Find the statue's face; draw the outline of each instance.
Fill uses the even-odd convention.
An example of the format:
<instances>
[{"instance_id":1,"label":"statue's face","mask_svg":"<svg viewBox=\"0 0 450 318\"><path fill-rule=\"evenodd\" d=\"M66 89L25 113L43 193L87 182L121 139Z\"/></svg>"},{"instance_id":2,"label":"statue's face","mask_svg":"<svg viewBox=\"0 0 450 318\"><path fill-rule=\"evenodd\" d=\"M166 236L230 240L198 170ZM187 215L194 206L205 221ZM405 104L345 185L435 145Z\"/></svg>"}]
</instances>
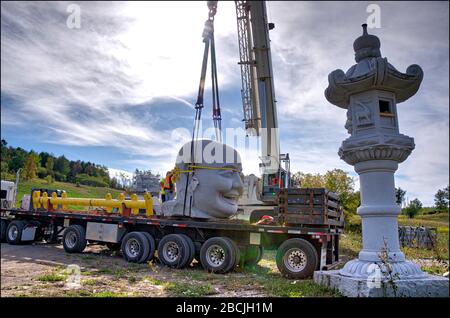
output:
<instances>
[{"instance_id":1,"label":"statue's face","mask_svg":"<svg viewBox=\"0 0 450 318\"><path fill-rule=\"evenodd\" d=\"M223 164L221 168L232 168L229 170L216 170L200 169L196 170L195 176L198 180L198 184L194 192L194 197L193 208L201 211L213 217L222 218L226 218L236 213L238 208L238 200L243 192L243 182L241 173L242 169L241 164ZM231 170L232 169L238 170L239 172Z\"/></svg>"}]
</instances>

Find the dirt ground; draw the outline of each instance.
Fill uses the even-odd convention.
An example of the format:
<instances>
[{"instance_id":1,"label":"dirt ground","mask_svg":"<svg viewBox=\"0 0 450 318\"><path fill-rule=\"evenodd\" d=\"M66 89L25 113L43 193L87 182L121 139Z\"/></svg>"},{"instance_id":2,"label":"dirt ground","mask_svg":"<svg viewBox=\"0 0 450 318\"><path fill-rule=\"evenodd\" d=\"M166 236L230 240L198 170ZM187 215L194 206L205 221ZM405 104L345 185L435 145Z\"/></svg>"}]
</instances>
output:
<instances>
[{"instance_id":1,"label":"dirt ground","mask_svg":"<svg viewBox=\"0 0 450 318\"><path fill-rule=\"evenodd\" d=\"M315 284L311 279L299 280L290 280L282 277L277 268L275 260L275 251L265 251L264 256L257 266L247 268L237 268L235 272L226 274L214 274L205 272L199 263L194 260L190 267L185 269L173 269L163 266L156 260L146 264L134 264L125 262L120 254L100 245L88 245L83 254L67 254L61 244L34 243L29 245L11 245L1 243L1 297L8 297L264 297L268 296L295 297L331 297L340 296L337 292ZM68 275L68 265L79 265L80 275ZM75 276L78 280L72 281Z\"/></svg>"},{"instance_id":2,"label":"dirt ground","mask_svg":"<svg viewBox=\"0 0 450 318\"><path fill-rule=\"evenodd\" d=\"M268 296L257 282L248 283L254 273L232 273L225 275L210 274L203 271L200 265L194 261L190 269L171 269L155 263L145 264L131 264L124 261L121 256L100 245L88 245L83 254L66 254L61 244L53 244L35 243L31 245L9 245L2 242L1 247L1 297L53 296L97 296L104 297L127 296L161 297L168 296L183 296L242 297L253 297ZM67 266L72 264L79 265L81 272L80 286L68 286Z\"/></svg>"}]
</instances>

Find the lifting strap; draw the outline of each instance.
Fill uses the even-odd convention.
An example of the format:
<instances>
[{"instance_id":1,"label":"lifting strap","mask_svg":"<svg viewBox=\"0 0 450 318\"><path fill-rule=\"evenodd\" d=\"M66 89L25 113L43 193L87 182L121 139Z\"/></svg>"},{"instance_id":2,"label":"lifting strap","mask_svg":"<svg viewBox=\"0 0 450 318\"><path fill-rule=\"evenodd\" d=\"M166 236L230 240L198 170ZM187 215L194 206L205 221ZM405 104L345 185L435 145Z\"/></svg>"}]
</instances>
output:
<instances>
[{"instance_id":1,"label":"lifting strap","mask_svg":"<svg viewBox=\"0 0 450 318\"><path fill-rule=\"evenodd\" d=\"M216 139L218 142L222 142L221 135L221 118L217 72L214 35L214 17L217 11L217 1L207 1L207 5L209 9L208 18L205 24L202 36L204 44L204 51L197 100L195 107L196 112L192 134L191 149L191 164L195 164L194 159L195 156L194 141L198 140L198 136L200 128L202 110L204 106L204 89L209 53L211 50L211 70L212 92L213 120L215 129ZM196 173L193 171L187 175L183 208L183 216L185 216L186 199L190 175ZM190 202L189 209L189 216L191 216L191 210L192 202Z\"/></svg>"}]
</instances>

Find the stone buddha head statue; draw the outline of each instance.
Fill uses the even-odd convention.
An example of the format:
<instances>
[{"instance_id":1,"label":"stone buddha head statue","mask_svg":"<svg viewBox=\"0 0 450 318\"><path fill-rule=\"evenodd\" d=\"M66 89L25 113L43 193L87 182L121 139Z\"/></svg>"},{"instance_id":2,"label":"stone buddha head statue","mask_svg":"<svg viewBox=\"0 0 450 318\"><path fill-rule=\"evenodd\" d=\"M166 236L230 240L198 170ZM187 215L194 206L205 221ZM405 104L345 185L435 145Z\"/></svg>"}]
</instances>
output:
<instances>
[{"instance_id":1,"label":"stone buddha head statue","mask_svg":"<svg viewBox=\"0 0 450 318\"><path fill-rule=\"evenodd\" d=\"M242 163L239 153L233 148L227 145L211 140L203 139L187 143L183 145L178 154L175 167L176 183L177 194L175 200L169 201L164 204L162 211L164 215L179 216L189 216L195 218L227 218L235 214L238 208L238 200L243 192Z\"/></svg>"}]
</instances>

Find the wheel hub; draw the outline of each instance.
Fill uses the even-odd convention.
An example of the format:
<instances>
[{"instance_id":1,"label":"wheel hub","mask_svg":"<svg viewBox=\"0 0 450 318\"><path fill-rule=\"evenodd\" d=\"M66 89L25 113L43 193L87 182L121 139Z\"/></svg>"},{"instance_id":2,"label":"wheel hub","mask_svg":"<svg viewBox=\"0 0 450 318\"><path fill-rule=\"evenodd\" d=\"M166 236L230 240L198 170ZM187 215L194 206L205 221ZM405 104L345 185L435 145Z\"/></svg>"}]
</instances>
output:
<instances>
[{"instance_id":1,"label":"wheel hub","mask_svg":"<svg viewBox=\"0 0 450 318\"><path fill-rule=\"evenodd\" d=\"M284 259L284 263L287 268L291 271L294 272L299 272L305 269L305 268L307 264L307 258L304 252L298 248L294 248L289 250L285 253Z\"/></svg>"},{"instance_id":2,"label":"wheel hub","mask_svg":"<svg viewBox=\"0 0 450 318\"><path fill-rule=\"evenodd\" d=\"M77 238L74 232L70 231L66 236L65 238L65 242L67 247L72 248L76 245L77 239Z\"/></svg>"},{"instance_id":3,"label":"wheel hub","mask_svg":"<svg viewBox=\"0 0 450 318\"><path fill-rule=\"evenodd\" d=\"M177 244L174 242L169 242L163 246L163 251L165 258L172 262L175 262L179 257L180 252L178 244Z\"/></svg>"},{"instance_id":4,"label":"wheel hub","mask_svg":"<svg viewBox=\"0 0 450 318\"><path fill-rule=\"evenodd\" d=\"M140 246L139 242L135 239L129 239L126 245L126 250L127 254L133 257L137 257L139 254L140 250Z\"/></svg>"},{"instance_id":5,"label":"wheel hub","mask_svg":"<svg viewBox=\"0 0 450 318\"><path fill-rule=\"evenodd\" d=\"M208 263L212 266L217 267L222 265L225 260L225 252L223 248L217 245L213 245L208 248L208 249L206 253L206 258Z\"/></svg>"},{"instance_id":6,"label":"wheel hub","mask_svg":"<svg viewBox=\"0 0 450 318\"><path fill-rule=\"evenodd\" d=\"M17 226L13 225L14 226L11 226L9 231L8 234L10 240L12 241L16 240L16 239L18 235L18 231L19 233Z\"/></svg>"}]
</instances>

